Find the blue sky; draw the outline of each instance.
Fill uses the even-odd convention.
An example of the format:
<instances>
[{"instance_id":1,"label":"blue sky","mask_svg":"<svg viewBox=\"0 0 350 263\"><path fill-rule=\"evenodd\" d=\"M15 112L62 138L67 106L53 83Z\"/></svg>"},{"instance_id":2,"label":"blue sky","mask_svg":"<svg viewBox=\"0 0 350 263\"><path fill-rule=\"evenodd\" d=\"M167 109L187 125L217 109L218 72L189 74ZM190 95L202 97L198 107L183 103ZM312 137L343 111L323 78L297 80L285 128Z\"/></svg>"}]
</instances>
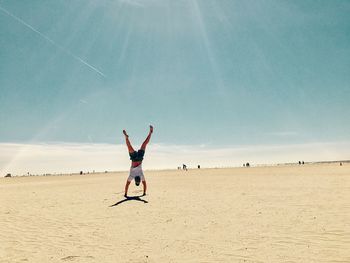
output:
<instances>
[{"instance_id":1,"label":"blue sky","mask_svg":"<svg viewBox=\"0 0 350 263\"><path fill-rule=\"evenodd\" d=\"M282 1L184 0L174 1L166 0L32 1L0 0L0 143L48 143L53 142L122 144L121 130L126 127L136 144L141 143L151 122L155 127L154 143L174 145L206 145L210 147L227 147L237 145L278 145L339 142L349 141L350 125L350 49L350 1Z\"/></svg>"}]
</instances>

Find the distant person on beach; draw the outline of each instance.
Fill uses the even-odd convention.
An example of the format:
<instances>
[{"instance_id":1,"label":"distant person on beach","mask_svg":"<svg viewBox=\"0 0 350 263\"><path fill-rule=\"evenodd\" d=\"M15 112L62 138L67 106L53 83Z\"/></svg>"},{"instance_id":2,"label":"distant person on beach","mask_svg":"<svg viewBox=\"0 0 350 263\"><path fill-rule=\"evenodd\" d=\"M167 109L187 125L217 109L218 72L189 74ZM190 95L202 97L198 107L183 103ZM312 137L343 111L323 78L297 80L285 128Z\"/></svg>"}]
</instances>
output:
<instances>
[{"instance_id":1,"label":"distant person on beach","mask_svg":"<svg viewBox=\"0 0 350 263\"><path fill-rule=\"evenodd\" d=\"M131 162L131 166L129 176L126 183L125 188L125 192L124 196L127 197L128 189L131 182L134 179L137 186L141 183L139 182L142 181L143 187L143 195L146 195L147 186L145 178L143 172L142 167L142 163L145 152L146 147L150 140L151 136L153 132L153 126L150 125L150 129L149 133L147 137L143 143L140 149L137 151L134 150L129 140L129 137L125 130L123 130L123 133L125 137Z\"/></svg>"}]
</instances>

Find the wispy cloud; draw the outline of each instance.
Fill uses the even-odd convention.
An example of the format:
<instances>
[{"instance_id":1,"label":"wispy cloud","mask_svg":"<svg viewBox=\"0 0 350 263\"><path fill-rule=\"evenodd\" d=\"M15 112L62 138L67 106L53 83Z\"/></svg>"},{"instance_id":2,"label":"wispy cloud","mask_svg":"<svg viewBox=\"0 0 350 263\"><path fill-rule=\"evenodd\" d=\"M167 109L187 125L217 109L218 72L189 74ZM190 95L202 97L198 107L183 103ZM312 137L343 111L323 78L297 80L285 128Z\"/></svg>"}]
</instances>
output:
<instances>
[{"instance_id":1,"label":"wispy cloud","mask_svg":"<svg viewBox=\"0 0 350 263\"><path fill-rule=\"evenodd\" d=\"M176 168L184 163L191 167L195 167L199 164L203 167L224 167L241 166L242 163L249 162L253 164L268 164L290 162L296 162L299 160L310 161L329 160L350 159L350 142L339 142L335 143L313 143L305 144L283 145L240 146L221 148L215 148L198 145L175 145L153 144L149 145L147 149L144 164L144 169L159 169ZM83 171L128 170L130 162L126 147L125 145L100 144L82 144L66 143L34 144L0 143L0 176L10 173L18 175L29 173L35 174L52 173L67 173Z\"/></svg>"},{"instance_id":2,"label":"wispy cloud","mask_svg":"<svg viewBox=\"0 0 350 263\"><path fill-rule=\"evenodd\" d=\"M266 134L268 135L280 137L284 137L297 136L299 135L298 132L292 131L277 131L273 132L270 132Z\"/></svg>"},{"instance_id":3,"label":"wispy cloud","mask_svg":"<svg viewBox=\"0 0 350 263\"><path fill-rule=\"evenodd\" d=\"M137 7L144 7L144 1L138 0L118 0L122 3L123 3Z\"/></svg>"},{"instance_id":4,"label":"wispy cloud","mask_svg":"<svg viewBox=\"0 0 350 263\"><path fill-rule=\"evenodd\" d=\"M0 6L0 10L20 23L34 32L57 48L64 52L73 58L91 69L100 75L104 77L106 77L106 75L95 67L89 63L78 56L69 51L69 50L58 44L53 40L23 20L6 9L4 7Z\"/></svg>"}]
</instances>

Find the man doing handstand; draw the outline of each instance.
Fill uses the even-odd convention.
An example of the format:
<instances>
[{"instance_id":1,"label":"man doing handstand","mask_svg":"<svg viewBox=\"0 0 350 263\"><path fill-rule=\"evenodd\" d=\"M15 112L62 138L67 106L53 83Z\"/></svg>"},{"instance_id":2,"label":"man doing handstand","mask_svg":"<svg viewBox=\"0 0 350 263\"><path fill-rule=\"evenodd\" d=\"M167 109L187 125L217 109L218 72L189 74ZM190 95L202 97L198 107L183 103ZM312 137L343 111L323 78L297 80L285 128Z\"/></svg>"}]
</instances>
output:
<instances>
[{"instance_id":1,"label":"man doing handstand","mask_svg":"<svg viewBox=\"0 0 350 263\"><path fill-rule=\"evenodd\" d=\"M142 163L145 152L146 147L150 140L151 136L153 132L153 128L150 124L150 129L149 133L147 137L143 143L140 149L137 151L134 150L129 140L129 137L125 130L123 130L123 134L124 134L126 140L126 144L128 148L131 164L130 173L125 186L125 192L124 196L127 197L128 189L131 182L134 179L137 186L141 183L139 182L142 181L143 187L143 195L146 195L147 186L145 178L143 172L142 167Z\"/></svg>"}]
</instances>

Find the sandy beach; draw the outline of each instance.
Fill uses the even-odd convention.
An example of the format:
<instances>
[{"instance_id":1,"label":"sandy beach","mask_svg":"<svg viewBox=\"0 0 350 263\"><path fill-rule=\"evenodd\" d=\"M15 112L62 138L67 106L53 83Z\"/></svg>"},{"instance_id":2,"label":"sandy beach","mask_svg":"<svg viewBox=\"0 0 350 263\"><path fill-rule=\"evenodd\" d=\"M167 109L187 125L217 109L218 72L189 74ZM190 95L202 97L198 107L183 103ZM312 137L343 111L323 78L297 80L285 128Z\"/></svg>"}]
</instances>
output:
<instances>
[{"instance_id":1,"label":"sandy beach","mask_svg":"<svg viewBox=\"0 0 350 263\"><path fill-rule=\"evenodd\" d=\"M350 164L316 164L314 165L237 168L225 169L206 169L183 171L146 171L145 175L149 186L148 195L119 203L124 200L123 190L127 172L101 174L4 178L0 178L0 262L273 262L350 262ZM132 184L129 191L132 196L142 195L142 188Z\"/></svg>"}]
</instances>

